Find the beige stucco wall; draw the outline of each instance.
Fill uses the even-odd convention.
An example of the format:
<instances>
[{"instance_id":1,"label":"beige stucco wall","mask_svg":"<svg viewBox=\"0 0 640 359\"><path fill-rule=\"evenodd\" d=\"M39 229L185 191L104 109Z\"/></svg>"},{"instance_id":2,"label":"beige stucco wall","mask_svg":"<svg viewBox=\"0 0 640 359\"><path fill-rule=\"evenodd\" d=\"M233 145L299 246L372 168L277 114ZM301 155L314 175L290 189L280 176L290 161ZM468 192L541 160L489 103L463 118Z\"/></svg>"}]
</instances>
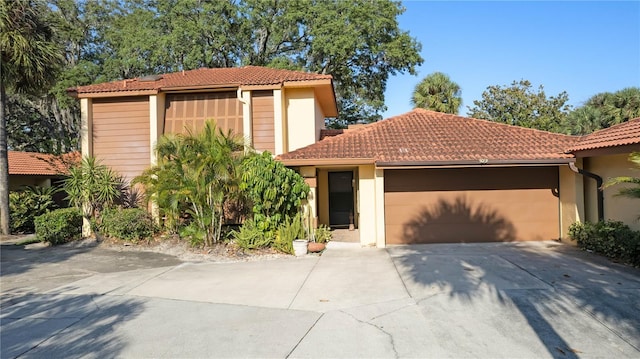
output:
<instances>
[{"instance_id":1,"label":"beige stucco wall","mask_svg":"<svg viewBox=\"0 0 640 359\"><path fill-rule=\"evenodd\" d=\"M583 222L585 218L584 209L584 190L583 185L584 181L582 176L572 171L568 165L559 167L559 183L560 205L560 237L562 241L567 243L576 244L576 242L571 240L568 236L568 232L570 225L576 222ZM576 166L582 167L581 160L577 160Z\"/></svg>"},{"instance_id":2,"label":"beige stucco wall","mask_svg":"<svg viewBox=\"0 0 640 359\"><path fill-rule=\"evenodd\" d=\"M384 187L383 170L376 169L374 165L360 165L354 171L354 178L357 179L355 191L355 212L356 218L354 219L359 230L360 242L361 246L377 246L381 248L385 246L384 209ZM347 171L354 168L322 168L318 169L317 178L317 190L315 193L318 202L318 223L328 225L329 223L329 208L328 175L329 171Z\"/></svg>"},{"instance_id":3,"label":"beige stucco wall","mask_svg":"<svg viewBox=\"0 0 640 359\"><path fill-rule=\"evenodd\" d=\"M155 95L149 95L150 129L150 164L154 166L157 162L155 148L158 140L164 132L165 102L166 95L163 93Z\"/></svg>"},{"instance_id":4,"label":"beige stucco wall","mask_svg":"<svg viewBox=\"0 0 640 359\"><path fill-rule=\"evenodd\" d=\"M14 191L21 190L25 186L51 187L51 178L44 176L18 175L9 175L9 190Z\"/></svg>"},{"instance_id":5,"label":"beige stucco wall","mask_svg":"<svg viewBox=\"0 0 640 359\"><path fill-rule=\"evenodd\" d=\"M640 223L637 219L640 214L640 200L616 196L616 192L625 185L617 185L604 189L604 219L621 221L628 225L635 230L640 230ZM632 170L633 164L628 161L628 154L620 154L616 155L612 155L584 158L584 168L588 171L592 172L602 177L605 183L610 178L620 176L638 176L640 172ZM597 218L596 184L594 180L589 179L585 179L584 191L585 195L585 216L587 221L596 222Z\"/></svg>"},{"instance_id":6,"label":"beige stucco wall","mask_svg":"<svg viewBox=\"0 0 640 359\"><path fill-rule=\"evenodd\" d=\"M384 169L375 169L375 195L376 201L375 205L376 213L376 243L378 248L384 248L386 245L386 240L385 236L386 232L385 216L384 189Z\"/></svg>"},{"instance_id":7,"label":"beige stucco wall","mask_svg":"<svg viewBox=\"0 0 640 359\"><path fill-rule=\"evenodd\" d=\"M319 224L329 225L329 204L328 181L328 171L325 169L319 169L318 172L317 182L318 190L317 196L318 200L318 218Z\"/></svg>"},{"instance_id":8,"label":"beige stucco wall","mask_svg":"<svg viewBox=\"0 0 640 359\"><path fill-rule=\"evenodd\" d=\"M287 126L286 131L288 135L287 137L288 151L292 151L305 146L315 143L319 134L319 129L316 131L316 118L317 114L316 103L314 96L314 90L311 88L294 88L292 89L286 89L285 94L286 120Z\"/></svg>"},{"instance_id":9,"label":"beige stucco wall","mask_svg":"<svg viewBox=\"0 0 640 359\"><path fill-rule=\"evenodd\" d=\"M80 99L81 115L81 152L83 157L89 156L93 156L92 149L93 145L92 142L93 118L92 105L92 101L89 97Z\"/></svg>"},{"instance_id":10,"label":"beige stucco wall","mask_svg":"<svg viewBox=\"0 0 640 359\"><path fill-rule=\"evenodd\" d=\"M320 131L325 128L325 116L319 103L316 98L315 100L314 98L315 116L315 121L314 142L318 141L320 138Z\"/></svg>"},{"instance_id":11,"label":"beige stucco wall","mask_svg":"<svg viewBox=\"0 0 640 359\"><path fill-rule=\"evenodd\" d=\"M384 222L384 212L378 213L381 201L383 209L384 195L380 196L380 182L376 175L381 175L382 171L377 173L374 165L362 165L358 167L358 182L357 209L359 216L359 224L360 244L363 246L373 246L384 247L384 241L380 242L378 237L379 221ZM384 228L384 223L382 223L382 228Z\"/></svg>"}]
</instances>

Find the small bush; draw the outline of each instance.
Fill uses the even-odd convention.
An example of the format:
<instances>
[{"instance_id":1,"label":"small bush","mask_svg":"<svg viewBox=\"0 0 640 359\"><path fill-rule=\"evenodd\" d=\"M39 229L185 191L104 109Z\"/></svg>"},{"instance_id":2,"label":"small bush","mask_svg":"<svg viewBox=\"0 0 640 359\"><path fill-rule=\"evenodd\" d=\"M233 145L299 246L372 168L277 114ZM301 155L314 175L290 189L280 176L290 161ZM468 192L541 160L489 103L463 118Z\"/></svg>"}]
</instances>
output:
<instances>
[{"instance_id":1,"label":"small bush","mask_svg":"<svg viewBox=\"0 0 640 359\"><path fill-rule=\"evenodd\" d=\"M306 238L305 231L300 212L293 217L285 217L285 219L278 229L273 247L277 250L285 253L292 254L294 253L293 246L293 240Z\"/></svg>"},{"instance_id":2,"label":"small bush","mask_svg":"<svg viewBox=\"0 0 640 359\"><path fill-rule=\"evenodd\" d=\"M35 229L34 219L38 216L48 212L56 208L53 196L58 190L52 187L26 187L24 190L13 192L9 194L10 204L10 229L11 233L33 233Z\"/></svg>"},{"instance_id":3,"label":"small bush","mask_svg":"<svg viewBox=\"0 0 640 359\"><path fill-rule=\"evenodd\" d=\"M123 240L132 241L145 240L153 236L155 232L155 227L153 219L149 213L142 209L136 208L127 208L123 209L111 209L103 211L101 215L101 222L98 229L105 235L111 237Z\"/></svg>"},{"instance_id":4,"label":"small bush","mask_svg":"<svg viewBox=\"0 0 640 359\"><path fill-rule=\"evenodd\" d=\"M273 231L269 230L268 226L261 223L257 223L253 220L246 220L239 230L232 233L233 238L235 239L235 243L240 247L244 249L255 249L268 247L272 245L274 237Z\"/></svg>"},{"instance_id":5,"label":"small bush","mask_svg":"<svg viewBox=\"0 0 640 359\"><path fill-rule=\"evenodd\" d=\"M80 210L76 208L65 208L51 211L35 218L35 225L36 237L41 241L45 241L54 245L64 243L81 238L82 228L82 214Z\"/></svg>"},{"instance_id":6,"label":"small bush","mask_svg":"<svg viewBox=\"0 0 640 359\"><path fill-rule=\"evenodd\" d=\"M570 226L569 235L572 239L576 240L579 247L583 249L587 249L614 259L620 260L637 266L640 265L640 232L634 231L622 222L616 221L603 221L596 223L575 223Z\"/></svg>"},{"instance_id":7,"label":"small bush","mask_svg":"<svg viewBox=\"0 0 640 359\"><path fill-rule=\"evenodd\" d=\"M315 228L314 236L315 242L320 243L325 243L329 242L332 238L332 234L330 228L324 225L320 225L316 230Z\"/></svg>"}]
</instances>

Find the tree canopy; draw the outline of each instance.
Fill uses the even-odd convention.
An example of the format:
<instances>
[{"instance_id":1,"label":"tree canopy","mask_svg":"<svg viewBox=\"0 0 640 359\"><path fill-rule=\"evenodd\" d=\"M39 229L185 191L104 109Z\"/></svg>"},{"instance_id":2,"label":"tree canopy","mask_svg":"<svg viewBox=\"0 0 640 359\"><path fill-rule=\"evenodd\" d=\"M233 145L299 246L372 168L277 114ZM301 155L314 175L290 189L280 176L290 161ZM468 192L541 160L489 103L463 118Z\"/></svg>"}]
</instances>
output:
<instances>
[{"instance_id":1,"label":"tree canopy","mask_svg":"<svg viewBox=\"0 0 640 359\"><path fill-rule=\"evenodd\" d=\"M11 1L1 0L0 5L0 152L0 229L3 234L9 234L9 202L7 124L6 110L7 98L5 90L20 94L31 95L40 93L54 81L61 59L61 52L55 37L55 29L47 18L50 13L49 9L44 2L35 0L15 0Z\"/></svg>"},{"instance_id":2,"label":"tree canopy","mask_svg":"<svg viewBox=\"0 0 640 359\"><path fill-rule=\"evenodd\" d=\"M435 72L425 77L415 88L412 97L411 101L414 106L440 112L455 114L459 114L459 109L462 103L461 92L460 86L449 78L449 76L441 72Z\"/></svg>"},{"instance_id":3,"label":"tree canopy","mask_svg":"<svg viewBox=\"0 0 640 359\"><path fill-rule=\"evenodd\" d=\"M514 125L556 132L560 131L571 108L567 103L569 98L565 91L555 96L547 96L541 84L536 91L528 80L513 81L510 86L489 86L482 94L482 100L474 100L474 107L468 107L468 116Z\"/></svg>"},{"instance_id":4,"label":"tree canopy","mask_svg":"<svg viewBox=\"0 0 640 359\"><path fill-rule=\"evenodd\" d=\"M389 75L406 72L415 73L415 67L423 62L419 54L421 46L409 33L399 28L397 17L405 11L400 3L390 0L371 1L309 0L271 1L253 0L204 2L197 0L107 0L84 2L69 0L49 0L60 17L66 31L67 69L61 79L66 87L89 82L118 79L207 67L229 67L247 65L265 66L331 74L334 78L342 123L377 120L384 109L384 92ZM57 94L64 86L57 86Z\"/></svg>"},{"instance_id":5,"label":"tree canopy","mask_svg":"<svg viewBox=\"0 0 640 359\"><path fill-rule=\"evenodd\" d=\"M606 128L616 124L622 123L635 118L640 117L640 88L636 87L630 87L612 93L608 92L599 93L593 96L585 102L585 104L569 114L563 132L571 134L580 135L587 134L599 129Z\"/></svg>"}]
</instances>

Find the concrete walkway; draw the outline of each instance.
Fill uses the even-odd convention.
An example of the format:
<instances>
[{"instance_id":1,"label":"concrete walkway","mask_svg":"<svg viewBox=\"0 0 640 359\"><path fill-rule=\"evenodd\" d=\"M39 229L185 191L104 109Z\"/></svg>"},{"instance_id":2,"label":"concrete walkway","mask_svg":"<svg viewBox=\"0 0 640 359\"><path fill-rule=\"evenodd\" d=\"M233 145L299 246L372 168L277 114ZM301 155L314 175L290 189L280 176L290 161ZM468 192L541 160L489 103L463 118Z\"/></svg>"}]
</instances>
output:
<instances>
[{"instance_id":1,"label":"concrete walkway","mask_svg":"<svg viewBox=\"0 0 640 359\"><path fill-rule=\"evenodd\" d=\"M36 284L31 294L7 300L1 308L1 358L24 357L63 357L198 358L213 357L306 358L347 357L351 358L442 357L549 357L560 358L597 357L640 358L640 272L554 242L523 244L432 245L393 247L387 250L332 243L322 256L239 263L172 263L165 258L152 265L131 270L93 272L51 289ZM4 273L2 279L3 290L5 281L12 275Z\"/></svg>"}]
</instances>

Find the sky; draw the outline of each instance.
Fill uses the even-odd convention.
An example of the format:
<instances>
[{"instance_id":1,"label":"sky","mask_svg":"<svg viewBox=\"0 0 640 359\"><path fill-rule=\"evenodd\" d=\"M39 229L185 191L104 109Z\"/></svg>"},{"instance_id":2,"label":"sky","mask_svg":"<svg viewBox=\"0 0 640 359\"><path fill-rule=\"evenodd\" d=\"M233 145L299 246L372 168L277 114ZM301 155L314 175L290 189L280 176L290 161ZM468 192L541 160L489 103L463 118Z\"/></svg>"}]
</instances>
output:
<instances>
[{"instance_id":1,"label":"sky","mask_svg":"<svg viewBox=\"0 0 640 359\"><path fill-rule=\"evenodd\" d=\"M407 31L422 44L421 55L425 61L417 70L417 76L407 74L392 76L387 83L385 102L388 110L383 113L383 119L412 110L410 100L413 89L424 77L433 72L444 72L461 87L463 103L459 114L466 115L474 100L481 99L482 92L489 86L496 85L505 86L522 79L529 80L536 88L542 84L547 96L556 95L563 91L567 92L571 106L580 106L593 95L602 92L612 92L628 87L640 87L640 0L619 2L609 1L446 1L403 1L406 12L399 17L400 29Z\"/></svg>"}]
</instances>

